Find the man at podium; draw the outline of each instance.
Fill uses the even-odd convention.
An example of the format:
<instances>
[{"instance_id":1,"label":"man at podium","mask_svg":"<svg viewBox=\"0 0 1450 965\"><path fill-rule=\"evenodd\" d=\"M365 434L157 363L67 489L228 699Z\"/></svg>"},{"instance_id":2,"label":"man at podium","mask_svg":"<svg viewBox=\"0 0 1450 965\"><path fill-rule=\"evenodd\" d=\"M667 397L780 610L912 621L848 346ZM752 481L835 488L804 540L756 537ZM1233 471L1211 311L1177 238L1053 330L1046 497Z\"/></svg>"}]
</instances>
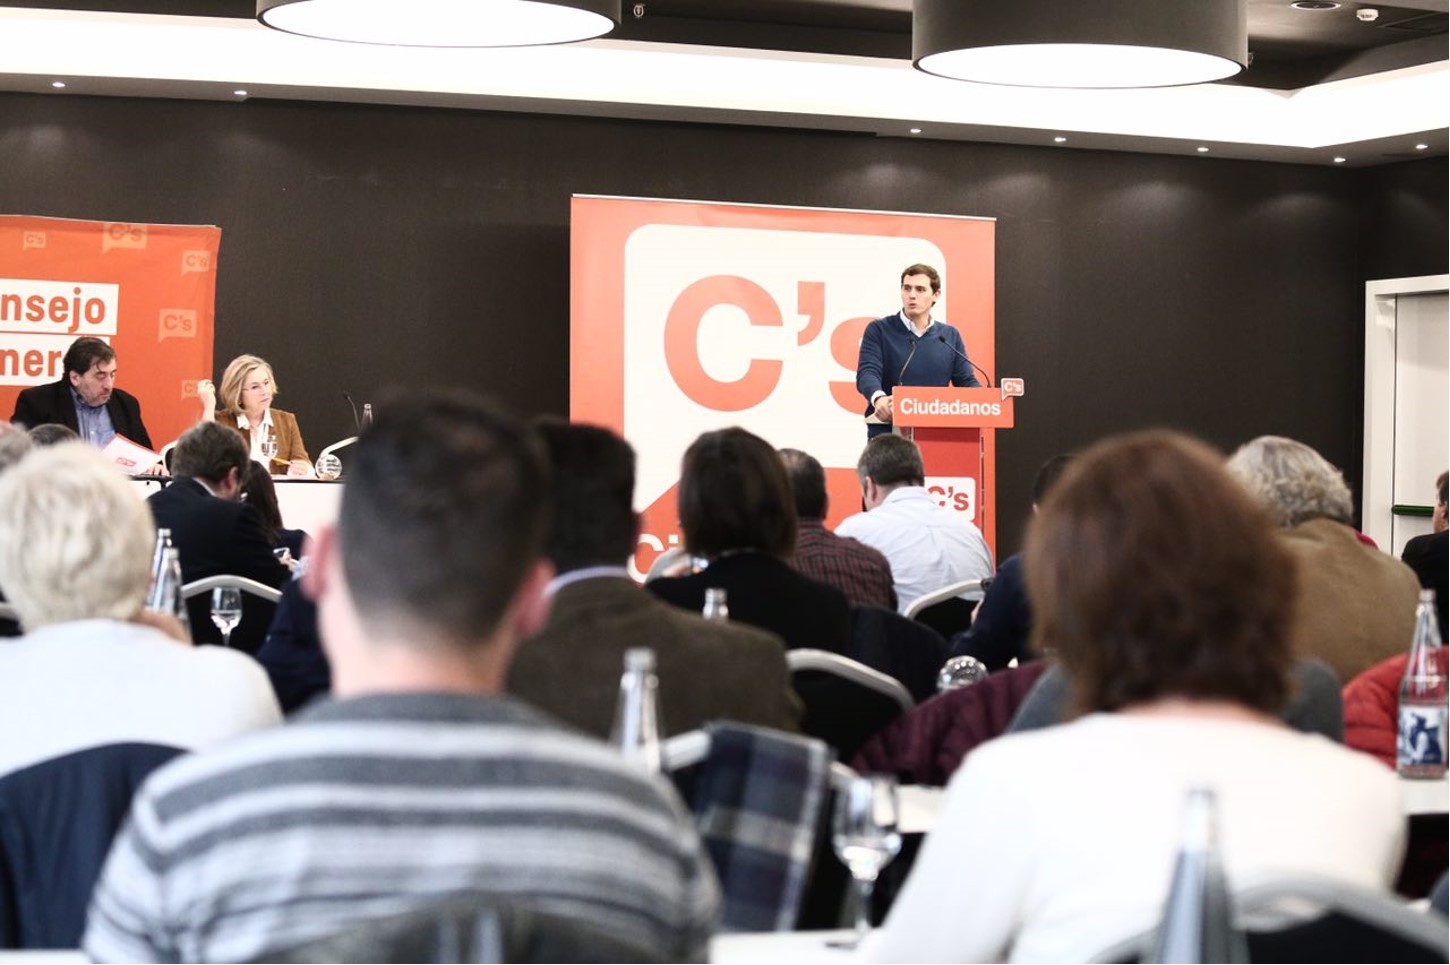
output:
<instances>
[{"instance_id":1,"label":"man at podium","mask_svg":"<svg viewBox=\"0 0 1450 965\"><path fill-rule=\"evenodd\" d=\"M900 292L902 305L900 312L874 320L865 329L860 347L856 386L868 403L865 415L869 438L892 431L892 390L896 385L979 387L958 329L931 317L931 310L941 295L940 274L927 264L913 264L902 271Z\"/></svg>"}]
</instances>

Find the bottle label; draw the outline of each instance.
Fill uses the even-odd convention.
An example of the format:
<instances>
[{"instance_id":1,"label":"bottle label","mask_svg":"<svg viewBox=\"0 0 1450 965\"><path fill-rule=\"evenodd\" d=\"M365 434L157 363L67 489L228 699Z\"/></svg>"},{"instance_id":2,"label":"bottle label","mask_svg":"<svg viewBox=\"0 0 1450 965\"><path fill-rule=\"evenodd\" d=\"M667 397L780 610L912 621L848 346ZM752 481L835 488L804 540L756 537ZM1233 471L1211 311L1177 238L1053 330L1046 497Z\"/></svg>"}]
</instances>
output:
<instances>
[{"instance_id":1,"label":"bottle label","mask_svg":"<svg viewBox=\"0 0 1450 965\"><path fill-rule=\"evenodd\" d=\"M1446 770L1447 708L1444 704L1401 704L1399 711L1397 750L1397 765L1402 772L1411 770L1425 774L1443 774Z\"/></svg>"}]
</instances>

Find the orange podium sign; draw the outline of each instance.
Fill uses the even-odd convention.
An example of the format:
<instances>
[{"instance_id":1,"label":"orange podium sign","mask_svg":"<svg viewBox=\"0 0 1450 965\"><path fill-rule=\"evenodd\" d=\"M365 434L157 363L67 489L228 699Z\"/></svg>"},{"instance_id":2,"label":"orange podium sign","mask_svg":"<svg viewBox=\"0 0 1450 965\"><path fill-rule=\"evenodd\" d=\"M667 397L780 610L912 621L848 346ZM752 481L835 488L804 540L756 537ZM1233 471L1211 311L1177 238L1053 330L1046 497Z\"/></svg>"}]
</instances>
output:
<instances>
[{"instance_id":1,"label":"orange podium sign","mask_svg":"<svg viewBox=\"0 0 1450 965\"><path fill-rule=\"evenodd\" d=\"M946 506L963 512L978 525L991 546L995 546L995 494L987 483L995 478L994 430L1014 427L1014 395L1020 394L1020 384L1009 389L897 386L893 392L893 423L897 433L914 441L920 448L926 473L926 488Z\"/></svg>"}]
</instances>

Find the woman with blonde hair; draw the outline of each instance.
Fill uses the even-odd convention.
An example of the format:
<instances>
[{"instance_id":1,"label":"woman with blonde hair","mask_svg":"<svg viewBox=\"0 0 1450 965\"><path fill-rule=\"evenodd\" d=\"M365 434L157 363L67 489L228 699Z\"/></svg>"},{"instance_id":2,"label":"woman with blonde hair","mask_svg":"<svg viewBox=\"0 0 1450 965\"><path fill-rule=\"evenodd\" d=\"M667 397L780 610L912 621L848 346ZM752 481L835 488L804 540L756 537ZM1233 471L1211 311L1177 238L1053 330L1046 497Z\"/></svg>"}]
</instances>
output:
<instances>
[{"instance_id":1,"label":"woman with blonde hair","mask_svg":"<svg viewBox=\"0 0 1450 965\"><path fill-rule=\"evenodd\" d=\"M301 436L295 416L289 412L272 407L272 401L280 393L270 364L258 356L245 353L233 359L224 370L219 390L207 379L198 384L198 394L203 403L203 421L216 421L240 431L249 441L251 458L265 465L273 475L307 476L312 474L312 465ZM275 451L268 452L271 441L275 441Z\"/></svg>"}]
</instances>

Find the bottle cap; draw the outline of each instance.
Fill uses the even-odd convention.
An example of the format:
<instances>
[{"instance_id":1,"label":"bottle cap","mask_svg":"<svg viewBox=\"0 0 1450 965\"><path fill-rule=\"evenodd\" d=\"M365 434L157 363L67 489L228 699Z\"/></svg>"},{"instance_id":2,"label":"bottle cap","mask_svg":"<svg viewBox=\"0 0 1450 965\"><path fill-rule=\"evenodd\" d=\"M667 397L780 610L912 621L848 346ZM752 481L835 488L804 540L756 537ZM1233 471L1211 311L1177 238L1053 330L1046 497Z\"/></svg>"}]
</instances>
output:
<instances>
[{"instance_id":1,"label":"bottle cap","mask_svg":"<svg viewBox=\"0 0 1450 965\"><path fill-rule=\"evenodd\" d=\"M655 653L652 648L644 647L637 647L626 650L624 657L624 666L627 671L654 671L656 664Z\"/></svg>"}]
</instances>

